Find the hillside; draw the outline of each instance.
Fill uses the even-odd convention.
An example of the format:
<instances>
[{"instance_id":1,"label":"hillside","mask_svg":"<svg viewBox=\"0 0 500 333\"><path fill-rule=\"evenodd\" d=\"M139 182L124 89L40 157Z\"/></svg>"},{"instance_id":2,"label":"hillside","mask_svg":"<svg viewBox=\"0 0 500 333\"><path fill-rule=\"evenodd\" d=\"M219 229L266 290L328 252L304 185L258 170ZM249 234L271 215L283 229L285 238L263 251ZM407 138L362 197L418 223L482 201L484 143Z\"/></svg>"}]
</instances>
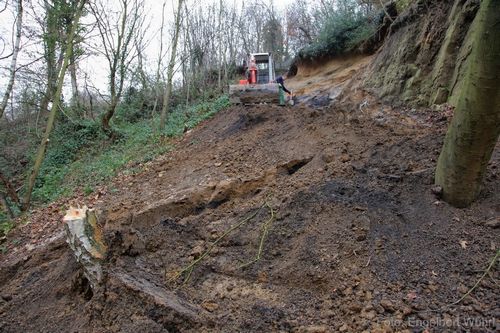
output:
<instances>
[{"instance_id":1,"label":"hillside","mask_svg":"<svg viewBox=\"0 0 500 333\"><path fill-rule=\"evenodd\" d=\"M496 168L500 159L497 149L492 162L483 197L469 210L455 209L437 200L431 192L433 169L448 121L429 111L392 108L379 103L346 118L333 107L312 108L305 105L283 108L276 106L235 107L227 109L183 137L173 152L145 165L141 173L117 180L96 204L101 214L110 254L104 265L107 280L98 293L91 293L69 248L65 245L61 223L42 239L48 239L42 247L27 252L25 247L2 258L2 328L4 332L32 331L45 327L52 332L66 332L69 324L78 332L127 332L224 331L223 326L239 331L281 331L320 332L404 329L414 320L416 327L429 320L464 317L488 320L495 317L496 286L492 280L484 279L476 292L480 297L468 297L462 304L434 312L455 300L477 280L497 245L498 235L483 223L498 213L498 180ZM215 238L266 203L271 206L277 216L269 228L261 259L245 268L238 266L256 256L261 229L270 212L260 209L255 218L223 239L211 254L194 269L190 280L183 287L167 281L168 273L178 270L204 251Z\"/></svg>"},{"instance_id":2,"label":"hillside","mask_svg":"<svg viewBox=\"0 0 500 333\"><path fill-rule=\"evenodd\" d=\"M441 45L446 45L447 25L440 26L440 44L433 47L434 58L410 57L403 46L395 53L396 41L418 35L416 28L437 18L426 15L405 22L374 55L352 55L299 64L297 74L285 82L297 95L297 105L283 107L272 105L230 106L169 142L175 148L149 162L139 163L134 173L123 173L97 192L64 200L64 204L87 205L97 212L97 229L106 245L105 258L96 261L103 273L101 281L89 281L88 268L78 263L66 240L62 210L57 202L31 213L32 223L16 228L8 238L18 240L0 255L0 331L5 332L383 332L495 332L498 328L498 257L500 201L500 148L497 142L479 199L467 209L455 208L441 200L434 186L434 170L453 111L453 92L448 92L450 104L438 103L430 82L445 85L443 76L432 74ZM401 79L390 66L422 69ZM463 32L460 44L449 57L458 57L467 40ZM455 21L451 1L442 15Z\"/></svg>"}]
</instances>

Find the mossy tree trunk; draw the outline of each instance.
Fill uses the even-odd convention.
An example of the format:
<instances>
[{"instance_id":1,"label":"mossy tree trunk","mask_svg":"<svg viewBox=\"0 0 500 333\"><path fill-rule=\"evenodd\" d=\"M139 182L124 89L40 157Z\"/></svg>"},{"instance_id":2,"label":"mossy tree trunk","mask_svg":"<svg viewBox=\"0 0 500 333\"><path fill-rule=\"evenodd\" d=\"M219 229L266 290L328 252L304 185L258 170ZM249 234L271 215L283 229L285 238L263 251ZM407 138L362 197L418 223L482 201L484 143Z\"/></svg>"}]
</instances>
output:
<instances>
[{"instance_id":1,"label":"mossy tree trunk","mask_svg":"<svg viewBox=\"0 0 500 333\"><path fill-rule=\"evenodd\" d=\"M457 207L467 207L479 194L487 166L500 133L500 0L483 0L477 18L478 22L470 61L465 80L452 121L449 127L437 165L435 178L436 184L442 186L444 200Z\"/></svg>"},{"instance_id":2,"label":"mossy tree trunk","mask_svg":"<svg viewBox=\"0 0 500 333\"><path fill-rule=\"evenodd\" d=\"M66 41L66 48L64 54L63 62L59 71L57 82L57 88L55 92L53 104L51 108L44 135L38 149L33 168L28 179L27 189L24 194L24 198L22 207L22 211L26 211L30 208L32 193L37 177L44 159L49 141L50 135L54 126L54 123L59 105L62 92L65 74L67 69L73 48L73 42L77 27L84 7L87 0L79 0L79 1L73 20L69 36Z\"/></svg>"},{"instance_id":3,"label":"mossy tree trunk","mask_svg":"<svg viewBox=\"0 0 500 333\"><path fill-rule=\"evenodd\" d=\"M46 68L47 85L43 96L40 103L40 112L45 115L49 110L49 103L53 101L53 97L57 88L57 76L60 57L57 56L58 46L58 37L61 32L59 25L60 13L57 9L61 7L59 2L55 2L53 3L47 0L43 1L45 11L43 40L44 52L44 57ZM63 55L63 49L59 55Z\"/></svg>"}]
</instances>

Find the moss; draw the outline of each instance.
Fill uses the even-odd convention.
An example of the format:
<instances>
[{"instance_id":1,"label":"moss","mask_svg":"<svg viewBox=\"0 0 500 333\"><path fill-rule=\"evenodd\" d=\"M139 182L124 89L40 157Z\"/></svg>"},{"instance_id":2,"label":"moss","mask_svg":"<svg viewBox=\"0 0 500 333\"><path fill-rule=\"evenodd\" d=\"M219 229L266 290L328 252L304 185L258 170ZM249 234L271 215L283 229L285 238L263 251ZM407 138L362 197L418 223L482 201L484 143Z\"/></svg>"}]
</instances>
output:
<instances>
[{"instance_id":1,"label":"moss","mask_svg":"<svg viewBox=\"0 0 500 333\"><path fill-rule=\"evenodd\" d=\"M448 26L444 40L433 67L432 78L432 85L430 90L433 92L430 99L430 104L441 104L447 101L450 93L450 87L454 84L452 83L456 78L456 69L461 67L463 49L467 49L470 42L466 37L471 29L469 27L477 12L478 4L474 2L469 1L465 4L459 1L456 1L451 11L447 22Z\"/></svg>"},{"instance_id":2,"label":"moss","mask_svg":"<svg viewBox=\"0 0 500 333\"><path fill-rule=\"evenodd\" d=\"M500 134L499 122L500 118L500 90L497 83L500 78L500 46L497 39L500 34L500 27L496 10L500 4L500 0L484 0L481 5L477 18L477 28L472 36L474 43L456 108L445 138L442 150L438 160L435 178L436 183L442 187L444 200L457 207L466 207L479 195L488 164Z\"/></svg>"},{"instance_id":3,"label":"moss","mask_svg":"<svg viewBox=\"0 0 500 333\"><path fill-rule=\"evenodd\" d=\"M396 104L402 102L406 104L427 106L435 102L443 103L451 95L450 101L454 99L455 90L460 88L460 79L463 75L462 62L466 57L469 40L465 36L469 30L471 20L475 15L475 8L477 4L473 1L467 1L467 5L453 7L454 2L429 2L428 6L418 6L417 1L397 18L405 24L393 24L391 34L385 42L384 46L376 56L370 69L365 78L365 86L376 93L379 97Z\"/></svg>"},{"instance_id":4,"label":"moss","mask_svg":"<svg viewBox=\"0 0 500 333\"><path fill-rule=\"evenodd\" d=\"M446 103L448 99L449 93L448 89L443 87L441 87L436 90L432 97L431 104L439 105L440 104Z\"/></svg>"}]
</instances>

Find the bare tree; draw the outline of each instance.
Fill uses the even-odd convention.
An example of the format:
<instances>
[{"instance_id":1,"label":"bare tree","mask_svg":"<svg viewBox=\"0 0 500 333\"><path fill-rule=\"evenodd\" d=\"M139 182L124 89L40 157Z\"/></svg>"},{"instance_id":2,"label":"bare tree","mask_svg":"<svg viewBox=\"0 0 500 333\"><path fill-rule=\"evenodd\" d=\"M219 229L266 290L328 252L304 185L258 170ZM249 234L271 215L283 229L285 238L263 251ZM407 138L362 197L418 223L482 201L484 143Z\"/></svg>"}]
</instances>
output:
<instances>
[{"instance_id":1,"label":"bare tree","mask_svg":"<svg viewBox=\"0 0 500 333\"><path fill-rule=\"evenodd\" d=\"M12 91L14 84L17 68L17 61L18 55L20 48L20 44L22 33L23 6L22 0L17 0L17 7L15 40L12 53L12 57L11 61L10 68L9 80L0 105L0 118L2 118L4 112L8 104L8 101Z\"/></svg>"},{"instance_id":2,"label":"bare tree","mask_svg":"<svg viewBox=\"0 0 500 333\"><path fill-rule=\"evenodd\" d=\"M218 90L221 90L222 86L222 68L223 68L222 64L224 35L222 31L222 22L223 18L224 8L223 0L220 0L219 3L218 24L217 30L218 32L218 51L217 49L218 57L217 61L218 67L218 77L217 84Z\"/></svg>"},{"instance_id":3,"label":"bare tree","mask_svg":"<svg viewBox=\"0 0 500 333\"><path fill-rule=\"evenodd\" d=\"M189 22L190 22L189 16L189 12L187 6L185 6L185 27L183 31L183 58L187 60L183 62L182 66L183 86L185 94L185 102L186 106L188 105L190 100L191 86L191 76L189 72L190 66L192 62L191 51L192 51L192 47L189 30L190 30Z\"/></svg>"},{"instance_id":4,"label":"bare tree","mask_svg":"<svg viewBox=\"0 0 500 333\"><path fill-rule=\"evenodd\" d=\"M155 98L151 116L152 121L156 113L160 98L163 91L161 77L162 79L162 63L165 56L164 46L164 42L163 35L164 37L165 16L165 12L166 0L164 0L162 6L161 20L159 40L159 47L158 56L156 64L155 74L154 81L154 86Z\"/></svg>"},{"instance_id":5,"label":"bare tree","mask_svg":"<svg viewBox=\"0 0 500 333\"><path fill-rule=\"evenodd\" d=\"M103 55L107 61L109 73L109 89L110 99L108 103L108 107L102 118L102 128L108 135L112 136L113 132L110 125L110 121L114 114L121 98L126 77L131 64L137 55L137 48L134 47L134 40L138 35L142 27L144 20L144 9L142 1L134 0L120 0L121 11L116 16L105 4L107 0L101 0L90 6L92 12L95 17L101 41L97 51Z\"/></svg>"},{"instance_id":6,"label":"bare tree","mask_svg":"<svg viewBox=\"0 0 500 333\"><path fill-rule=\"evenodd\" d=\"M177 53L177 46L179 38L181 25L182 11L183 0L178 0L178 6L176 14L174 36L173 35L172 45L169 64L167 71L167 79L160 121L159 129L160 133L164 132L166 120L166 116L168 112L171 94L172 92L172 84Z\"/></svg>"},{"instance_id":7,"label":"bare tree","mask_svg":"<svg viewBox=\"0 0 500 333\"><path fill-rule=\"evenodd\" d=\"M297 50L311 43L316 35L316 30L313 18L310 12L310 7L307 0L297 0L288 7L286 13L286 31L292 48Z\"/></svg>"}]
</instances>

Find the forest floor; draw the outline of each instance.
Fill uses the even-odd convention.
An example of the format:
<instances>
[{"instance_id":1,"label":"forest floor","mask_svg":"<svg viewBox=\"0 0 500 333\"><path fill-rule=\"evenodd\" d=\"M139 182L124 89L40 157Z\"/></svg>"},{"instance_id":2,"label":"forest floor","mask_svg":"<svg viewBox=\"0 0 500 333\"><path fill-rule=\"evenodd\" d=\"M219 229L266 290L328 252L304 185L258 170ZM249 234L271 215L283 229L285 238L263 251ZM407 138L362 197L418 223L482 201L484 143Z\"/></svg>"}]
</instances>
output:
<instances>
[{"instance_id":1,"label":"forest floor","mask_svg":"<svg viewBox=\"0 0 500 333\"><path fill-rule=\"evenodd\" d=\"M300 76L289 85L302 95L294 107L263 105L227 108L175 142L176 149L140 167L140 173L123 175L96 194L67 199L98 208L110 250L102 266L107 276L99 289L92 292L64 239L61 202L32 213L31 223L16 229L9 237L16 240L0 258L0 332L398 332L495 332L498 328L499 273L496 264L486 272L499 247L500 185L500 150L498 145L489 166L482 195L469 209L455 209L432 194L434 169L449 118L432 110L396 108L385 105L359 90L349 92L349 104L335 103L337 90L302 88L317 83ZM210 244L236 225L192 271L175 279L175 274L210 248ZM480 280L476 288L458 304L454 304ZM260 260L253 260L262 248Z\"/></svg>"}]
</instances>

